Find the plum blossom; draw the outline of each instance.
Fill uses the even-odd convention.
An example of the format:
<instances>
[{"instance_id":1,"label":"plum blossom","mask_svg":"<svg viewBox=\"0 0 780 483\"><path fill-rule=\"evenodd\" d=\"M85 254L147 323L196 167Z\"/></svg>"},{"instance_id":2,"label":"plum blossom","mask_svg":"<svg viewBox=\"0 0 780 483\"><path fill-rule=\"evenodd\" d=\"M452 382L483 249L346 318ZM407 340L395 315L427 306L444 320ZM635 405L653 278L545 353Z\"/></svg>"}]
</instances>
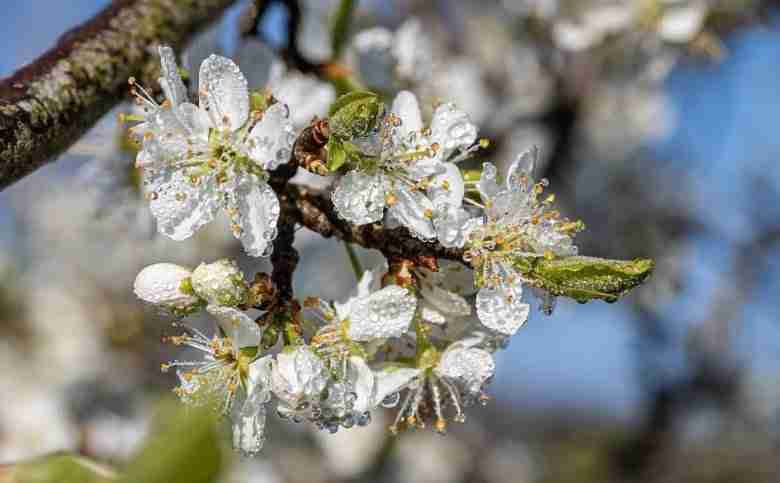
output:
<instances>
[{"instance_id":1,"label":"plum blossom","mask_svg":"<svg viewBox=\"0 0 780 483\"><path fill-rule=\"evenodd\" d=\"M350 222L360 225L379 221L384 217L386 227L405 226L415 237L425 240L441 239L445 243L456 245L462 241L457 231L463 224L453 224L449 219L459 216L464 194L464 183L460 172L455 163L467 157L477 137L476 127L470 121L468 115L451 104L443 104L436 108L429 128L424 128L417 98L411 92L403 91L395 97L391 110L382 123L375 142L362 146L364 154L371 157L372 163L352 170L339 180L332 196L335 207L341 217Z\"/></svg>"},{"instance_id":2,"label":"plum blossom","mask_svg":"<svg viewBox=\"0 0 780 483\"><path fill-rule=\"evenodd\" d=\"M143 170L144 187L160 232L175 240L183 240L214 219L220 208L225 210L231 218L233 235L241 241L247 253L253 256L270 255L280 208L276 195L267 183L268 172L288 161L295 135L285 104L275 103L263 111L250 109L250 98L246 79L232 60L213 54L201 63L199 75L199 106L189 102L171 47L159 47L162 76L159 81L167 99L161 105L132 79L133 91L145 112L141 123L130 129L133 135L144 141L135 164Z\"/></svg>"},{"instance_id":3,"label":"plum blossom","mask_svg":"<svg viewBox=\"0 0 780 483\"><path fill-rule=\"evenodd\" d=\"M265 403L269 401L270 356L258 357L257 350L262 331L253 320L238 309L211 305L207 310L216 320L222 334L209 337L197 329L183 324L174 324L184 329L184 333L166 338L174 344L189 347L203 354L202 360L186 361L172 361L162 365L163 372L175 367L180 385L173 390L185 404L196 406L208 405L214 407L223 414L229 414L233 422L233 436L236 449L251 454L258 452L264 443Z\"/></svg>"},{"instance_id":4,"label":"plum blossom","mask_svg":"<svg viewBox=\"0 0 780 483\"><path fill-rule=\"evenodd\" d=\"M465 421L464 407L471 405L476 401L485 401L486 397L483 392L485 387L490 381L495 371L495 365L491 353L479 347L485 340L483 336L477 335L453 342L441 353L434 349L429 349L431 356L421 358L417 367L417 372L408 371L403 374L407 380L397 382L404 387L408 387L408 391L401 404L393 424L390 428L392 432L397 432L402 424L423 426L423 407L432 407L435 418L435 429L443 433L446 429L446 406L451 406L455 413L452 419L457 422Z\"/></svg>"},{"instance_id":5,"label":"plum blossom","mask_svg":"<svg viewBox=\"0 0 780 483\"><path fill-rule=\"evenodd\" d=\"M479 266L478 279L481 287L476 300L478 318L486 327L501 334L512 336L528 318L529 306L521 301L523 278L514 265L517 257L563 257L577 255L577 248L573 243L573 235L582 228L580 223L562 219L557 211L550 209L555 197L540 198L547 180L537 183L533 181L532 174L538 158L538 149L534 147L520 155L510 167L504 185L500 185L497 180L497 171L492 164L486 162L477 188L484 204L484 218L480 226L470 232L466 256L474 265Z\"/></svg>"},{"instance_id":6,"label":"plum blossom","mask_svg":"<svg viewBox=\"0 0 780 483\"><path fill-rule=\"evenodd\" d=\"M399 337L407 332L415 314L417 303L415 297L405 288L395 285L380 288L381 277L383 273L381 269L365 271L353 294L343 303L335 302L331 304L319 299L309 299L306 304L307 314L322 325L315 340L325 346L330 345L337 340L344 342L367 342L377 339Z\"/></svg>"}]
</instances>

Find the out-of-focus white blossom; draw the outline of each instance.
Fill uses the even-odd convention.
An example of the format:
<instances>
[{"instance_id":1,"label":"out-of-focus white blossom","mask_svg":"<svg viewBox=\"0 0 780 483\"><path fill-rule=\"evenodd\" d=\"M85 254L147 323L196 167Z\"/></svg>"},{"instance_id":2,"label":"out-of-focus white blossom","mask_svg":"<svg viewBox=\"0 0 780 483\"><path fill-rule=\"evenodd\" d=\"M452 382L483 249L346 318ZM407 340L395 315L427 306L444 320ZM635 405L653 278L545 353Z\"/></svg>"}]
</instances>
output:
<instances>
[{"instance_id":1,"label":"out-of-focus white blossom","mask_svg":"<svg viewBox=\"0 0 780 483\"><path fill-rule=\"evenodd\" d=\"M287 69L282 62L276 62L272 65L268 88L278 100L290 107L290 119L296 130L305 127L316 117L325 117L331 104L336 100L336 92L333 86L319 80L315 77Z\"/></svg>"},{"instance_id":2,"label":"out-of-focus white blossom","mask_svg":"<svg viewBox=\"0 0 780 483\"><path fill-rule=\"evenodd\" d=\"M422 23L417 18L409 18L394 32L382 27L376 27L364 30L355 35L350 51L351 62L364 83L374 89L389 91L400 85L415 84L428 80L432 76L433 52L431 39L422 30Z\"/></svg>"}]
</instances>

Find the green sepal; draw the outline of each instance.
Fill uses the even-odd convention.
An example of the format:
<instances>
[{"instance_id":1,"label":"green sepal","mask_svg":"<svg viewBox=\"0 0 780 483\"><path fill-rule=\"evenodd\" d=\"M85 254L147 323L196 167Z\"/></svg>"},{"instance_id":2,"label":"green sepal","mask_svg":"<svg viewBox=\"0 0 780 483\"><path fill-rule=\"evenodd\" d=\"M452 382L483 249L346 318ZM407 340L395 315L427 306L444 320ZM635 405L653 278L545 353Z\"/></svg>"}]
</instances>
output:
<instances>
[{"instance_id":1,"label":"green sepal","mask_svg":"<svg viewBox=\"0 0 780 483\"><path fill-rule=\"evenodd\" d=\"M177 70L178 70L179 76L181 77L182 81L186 82L191 78L189 70L179 66Z\"/></svg>"},{"instance_id":2,"label":"green sepal","mask_svg":"<svg viewBox=\"0 0 780 483\"><path fill-rule=\"evenodd\" d=\"M261 346L267 350L275 346L278 340L280 332L276 325L269 325L265 327L265 328L261 337Z\"/></svg>"},{"instance_id":3,"label":"green sepal","mask_svg":"<svg viewBox=\"0 0 780 483\"><path fill-rule=\"evenodd\" d=\"M327 159L327 168L329 172L334 173L346 163L347 159L347 154L344 148L344 143L332 136L328 141L327 146L327 150L328 154Z\"/></svg>"},{"instance_id":4,"label":"green sepal","mask_svg":"<svg viewBox=\"0 0 780 483\"><path fill-rule=\"evenodd\" d=\"M250 93L250 107L251 111L265 111L269 106L269 97L265 91L254 91Z\"/></svg>"},{"instance_id":5,"label":"green sepal","mask_svg":"<svg viewBox=\"0 0 780 483\"><path fill-rule=\"evenodd\" d=\"M638 259L626 261L579 256L549 259L542 257L535 258L527 257L519 257L514 260L514 266L532 286L542 289L555 296L569 297L581 303L596 299L611 303L616 301L631 290L640 285L650 276L654 268L654 262L649 259Z\"/></svg>"}]
</instances>

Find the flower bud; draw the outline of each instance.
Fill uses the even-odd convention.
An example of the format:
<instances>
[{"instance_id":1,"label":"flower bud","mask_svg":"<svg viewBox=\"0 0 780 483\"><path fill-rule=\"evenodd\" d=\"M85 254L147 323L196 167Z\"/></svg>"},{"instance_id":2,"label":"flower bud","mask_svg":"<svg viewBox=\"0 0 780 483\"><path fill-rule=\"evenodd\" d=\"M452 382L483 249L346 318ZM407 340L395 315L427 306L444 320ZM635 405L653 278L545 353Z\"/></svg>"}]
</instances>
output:
<instances>
[{"instance_id":1,"label":"flower bud","mask_svg":"<svg viewBox=\"0 0 780 483\"><path fill-rule=\"evenodd\" d=\"M137 276L134 283L134 292L140 299L174 313L183 315L192 312L198 308L202 302L193 292L190 278L192 273L189 269L175 264L167 263L158 263L145 267Z\"/></svg>"},{"instance_id":2,"label":"flower bud","mask_svg":"<svg viewBox=\"0 0 780 483\"><path fill-rule=\"evenodd\" d=\"M192 274L192 287L196 295L204 299L210 304L225 306L238 306L246 301L248 293L247 285L244 281L242 273L233 260L222 259L209 264L201 263Z\"/></svg>"}]
</instances>

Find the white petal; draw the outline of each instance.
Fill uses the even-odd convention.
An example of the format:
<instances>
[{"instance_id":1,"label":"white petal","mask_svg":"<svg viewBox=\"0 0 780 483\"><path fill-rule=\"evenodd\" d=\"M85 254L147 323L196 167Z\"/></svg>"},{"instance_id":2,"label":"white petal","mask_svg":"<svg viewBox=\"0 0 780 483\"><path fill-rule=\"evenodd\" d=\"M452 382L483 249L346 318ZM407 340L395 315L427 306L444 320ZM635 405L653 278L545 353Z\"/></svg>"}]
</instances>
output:
<instances>
[{"instance_id":1,"label":"white petal","mask_svg":"<svg viewBox=\"0 0 780 483\"><path fill-rule=\"evenodd\" d=\"M436 233L433 225L432 219L434 212L434 204L428 199L426 195L418 190L412 191L404 185L399 184L393 191L396 201L387 211L392 217L408 229L413 236L425 240L429 240L436 237Z\"/></svg>"},{"instance_id":2,"label":"white petal","mask_svg":"<svg viewBox=\"0 0 780 483\"><path fill-rule=\"evenodd\" d=\"M471 314L471 305L462 297L454 292L446 290L436 285L431 285L424 282L421 286L421 294L424 299L439 311L450 316L467 316Z\"/></svg>"},{"instance_id":3,"label":"white petal","mask_svg":"<svg viewBox=\"0 0 780 483\"><path fill-rule=\"evenodd\" d=\"M434 306L425 300L424 299L420 302L421 304L421 313L420 315L423 321L431 324L440 326L445 324L448 322L447 317Z\"/></svg>"},{"instance_id":4,"label":"white petal","mask_svg":"<svg viewBox=\"0 0 780 483\"><path fill-rule=\"evenodd\" d=\"M265 441L264 431L266 422L266 413L265 404L270 400L270 393L266 385L256 385L248 393L246 398L241 405L234 410L233 417L233 428L232 432L234 448L246 455L254 455L261 450Z\"/></svg>"},{"instance_id":5,"label":"white petal","mask_svg":"<svg viewBox=\"0 0 780 483\"><path fill-rule=\"evenodd\" d=\"M503 285L495 288L484 287L478 292L476 302L478 317L483 325L492 330L508 336L513 336L529 317L529 305L522 302L522 285L518 283L513 286L507 286Z\"/></svg>"},{"instance_id":6,"label":"white petal","mask_svg":"<svg viewBox=\"0 0 780 483\"><path fill-rule=\"evenodd\" d=\"M434 157L421 158L405 168L405 174L410 178L416 181L423 180L421 179L443 174L445 171L444 163L441 162L438 156Z\"/></svg>"},{"instance_id":7,"label":"white petal","mask_svg":"<svg viewBox=\"0 0 780 483\"><path fill-rule=\"evenodd\" d=\"M204 152L208 147L208 140L209 130L212 126L207 112L198 106L191 103L182 103L176 111L178 118L189 134L188 139L188 148L191 150Z\"/></svg>"},{"instance_id":8,"label":"white petal","mask_svg":"<svg viewBox=\"0 0 780 483\"><path fill-rule=\"evenodd\" d=\"M397 116L401 120L401 124L398 128L398 133L404 140L408 140L410 135L420 132L423 126L421 114L418 102L416 97L413 93L404 90L398 93L393 102L391 112Z\"/></svg>"},{"instance_id":9,"label":"white petal","mask_svg":"<svg viewBox=\"0 0 780 483\"><path fill-rule=\"evenodd\" d=\"M158 51L160 56L161 66L161 76L159 82L164 92L166 97L174 107L178 106L187 100L187 91L185 86L178 71L178 67L173 49L168 46L159 46Z\"/></svg>"},{"instance_id":10,"label":"white petal","mask_svg":"<svg viewBox=\"0 0 780 483\"><path fill-rule=\"evenodd\" d=\"M434 113L431 125L431 139L440 145L440 151L439 155L440 159L446 159L454 150L467 148L473 144L477 138L477 128L471 121L468 114L458 109L452 103L447 103L439 106Z\"/></svg>"},{"instance_id":11,"label":"white petal","mask_svg":"<svg viewBox=\"0 0 780 483\"><path fill-rule=\"evenodd\" d=\"M354 411L360 413L370 410L374 404L375 378L373 372L366 363L364 359L360 357L352 356L349 360L347 378L350 388L356 396L353 407Z\"/></svg>"},{"instance_id":12,"label":"white petal","mask_svg":"<svg viewBox=\"0 0 780 483\"><path fill-rule=\"evenodd\" d=\"M484 202L491 202L502 190L497 181L498 173L496 166L491 163L487 162L482 165L482 172L477 187Z\"/></svg>"},{"instance_id":13,"label":"white petal","mask_svg":"<svg viewBox=\"0 0 780 483\"><path fill-rule=\"evenodd\" d=\"M436 232L436 236L440 243L446 247L459 248L463 247L470 234L481 222L480 218L474 217L467 211L461 207L449 204L445 202L437 204L433 221Z\"/></svg>"},{"instance_id":14,"label":"white petal","mask_svg":"<svg viewBox=\"0 0 780 483\"><path fill-rule=\"evenodd\" d=\"M375 372L375 384L374 405L378 405L387 397L402 390L417 377L418 377L421 371L415 368L407 368L389 367Z\"/></svg>"},{"instance_id":15,"label":"white petal","mask_svg":"<svg viewBox=\"0 0 780 483\"><path fill-rule=\"evenodd\" d=\"M234 191L227 193L228 205L231 209L232 221L238 229L233 234L240 240L246 252L251 256L269 256L273 248L272 242L277 236L277 223L280 212L280 206L279 201L275 193L267 183L252 176L245 176L237 183Z\"/></svg>"},{"instance_id":16,"label":"white petal","mask_svg":"<svg viewBox=\"0 0 780 483\"><path fill-rule=\"evenodd\" d=\"M383 177L366 175L356 171L351 171L340 179L337 186L332 195L332 199L338 214L348 222L359 225L363 225L381 220L384 211L386 187Z\"/></svg>"},{"instance_id":17,"label":"white petal","mask_svg":"<svg viewBox=\"0 0 780 483\"><path fill-rule=\"evenodd\" d=\"M533 184L533 174L539 158L539 150L537 146L534 146L529 149L521 153L510 166L507 174L506 185L508 190L525 190L529 184ZM523 183L523 178L526 178L526 183Z\"/></svg>"},{"instance_id":18,"label":"white petal","mask_svg":"<svg viewBox=\"0 0 780 483\"><path fill-rule=\"evenodd\" d=\"M250 145L249 156L262 167L267 170L273 170L289 161L295 137L293 126L289 118L289 109L285 104L277 103L265 110L262 118L251 130L247 141Z\"/></svg>"},{"instance_id":19,"label":"white petal","mask_svg":"<svg viewBox=\"0 0 780 483\"><path fill-rule=\"evenodd\" d=\"M290 406L294 407L303 400L319 397L320 393L324 390L328 380L327 373L324 363L307 346L300 346L289 352L282 352L277 355L276 363L273 365L270 382L274 393L277 397Z\"/></svg>"},{"instance_id":20,"label":"white petal","mask_svg":"<svg viewBox=\"0 0 780 483\"><path fill-rule=\"evenodd\" d=\"M216 305L208 305L207 310L217 321L223 331L232 341L236 350L246 347L255 347L259 345L260 339L262 333L256 322L242 311L235 308Z\"/></svg>"},{"instance_id":21,"label":"white petal","mask_svg":"<svg viewBox=\"0 0 780 483\"><path fill-rule=\"evenodd\" d=\"M440 286L446 290L465 296L473 295L477 290L474 285L474 275L472 270L463 266L461 263L444 260L439 260L439 271L434 273Z\"/></svg>"},{"instance_id":22,"label":"white petal","mask_svg":"<svg viewBox=\"0 0 780 483\"><path fill-rule=\"evenodd\" d=\"M249 364L249 369L247 377L247 390L250 394L257 387L270 387L270 383L273 361L273 357L269 355L264 356L264 357L257 359Z\"/></svg>"},{"instance_id":23,"label":"white petal","mask_svg":"<svg viewBox=\"0 0 780 483\"><path fill-rule=\"evenodd\" d=\"M464 180L459 168L454 163L444 163L444 171L433 178L427 190L429 197L436 205L440 202L444 202L454 206L461 207L465 192Z\"/></svg>"},{"instance_id":24,"label":"white petal","mask_svg":"<svg viewBox=\"0 0 780 483\"><path fill-rule=\"evenodd\" d=\"M199 80L200 105L208 111L214 125L224 130L231 132L240 128L247 121L249 110L249 94L246 80L236 64L231 59L212 54L200 65Z\"/></svg>"},{"instance_id":25,"label":"white petal","mask_svg":"<svg viewBox=\"0 0 780 483\"><path fill-rule=\"evenodd\" d=\"M468 391L475 394L479 392L484 384L492 377L495 371L495 364L490 353L484 350L476 348L465 348L456 344L445 350L435 371L439 376L454 380L463 384Z\"/></svg>"},{"instance_id":26,"label":"white petal","mask_svg":"<svg viewBox=\"0 0 780 483\"><path fill-rule=\"evenodd\" d=\"M349 317L349 323L348 336L355 341L367 341L380 338L398 337L407 331L414 315L417 300L404 288L397 286L389 286L368 296L352 301Z\"/></svg>"},{"instance_id":27,"label":"white petal","mask_svg":"<svg viewBox=\"0 0 780 483\"><path fill-rule=\"evenodd\" d=\"M146 169L144 173L145 182L150 198L150 210L157 221L158 229L161 233L177 241L183 240L193 235L199 228L213 220L220 206L213 177L205 176L199 178L197 184L193 184L184 170L166 167L152 170Z\"/></svg>"},{"instance_id":28,"label":"white petal","mask_svg":"<svg viewBox=\"0 0 780 483\"><path fill-rule=\"evenodd\" d=\"M367 296L371 293L372 289L372 285L374 285L374 280L377 278L374 270L365 270L360 280L356 287L356 297L363 297Z\"/></svg>"}]
</instances>

